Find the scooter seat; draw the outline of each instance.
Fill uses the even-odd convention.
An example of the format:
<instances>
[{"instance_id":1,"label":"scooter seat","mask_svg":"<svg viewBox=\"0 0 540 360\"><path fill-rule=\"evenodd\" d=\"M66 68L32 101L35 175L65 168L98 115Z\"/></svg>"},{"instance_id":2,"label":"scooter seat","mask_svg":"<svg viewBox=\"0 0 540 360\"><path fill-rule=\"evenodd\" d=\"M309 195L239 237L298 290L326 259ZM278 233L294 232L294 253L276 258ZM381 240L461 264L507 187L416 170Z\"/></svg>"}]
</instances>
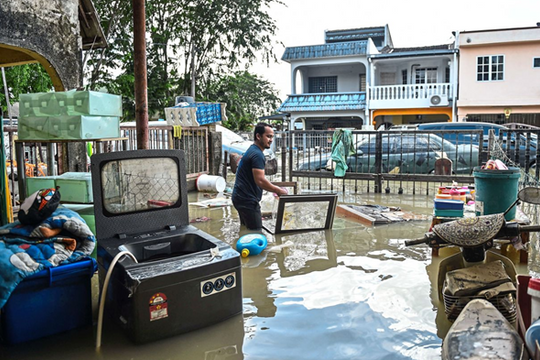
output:
<instances>
[{"instance_id":1,"label":"scooter seat","mask_svg":"<svg viewBox=\"0 0 540 360\"><path fill-rule=\"evenodd\" d=\"M505 221L504 214L496 214L465 218L450 222L439 224L433 227L433 232L444 241L450 244L462 247L475 247L483 244L494 238L504 225Z\"/></svg>"}]
</instances>

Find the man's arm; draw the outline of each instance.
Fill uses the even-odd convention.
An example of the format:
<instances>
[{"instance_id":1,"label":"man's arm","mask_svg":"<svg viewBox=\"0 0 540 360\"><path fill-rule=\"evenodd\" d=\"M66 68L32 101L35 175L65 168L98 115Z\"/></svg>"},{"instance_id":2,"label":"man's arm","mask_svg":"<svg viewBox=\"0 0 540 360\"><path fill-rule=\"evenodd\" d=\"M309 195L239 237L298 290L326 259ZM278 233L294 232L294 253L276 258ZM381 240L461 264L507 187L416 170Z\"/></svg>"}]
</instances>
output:
<instances>
[{"instance_id":1,"label":"man's arm","mask_svg":"<svg viewBox=\"0 0 540 360\"><path fill-rule=\"evenodd\" d=\"M254 168L252 169L254 180L256 184L256 185L264 190L275 193L278 195L287 195L287 191L284 189L274 185L269 181L266 178L264 173L264 169L258 169Z\"/></svg>"}]
</instances>

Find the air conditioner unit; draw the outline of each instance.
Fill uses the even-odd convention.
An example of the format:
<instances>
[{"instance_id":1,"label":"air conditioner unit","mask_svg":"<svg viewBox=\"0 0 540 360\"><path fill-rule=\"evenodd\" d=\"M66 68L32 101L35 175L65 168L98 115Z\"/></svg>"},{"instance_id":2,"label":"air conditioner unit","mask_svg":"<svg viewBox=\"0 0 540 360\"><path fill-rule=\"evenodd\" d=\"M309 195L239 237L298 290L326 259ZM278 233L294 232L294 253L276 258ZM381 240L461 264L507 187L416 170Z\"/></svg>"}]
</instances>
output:
<instances>
[{"instance_id":1,"label":"air conditioner unit","mask_svg":"<svg viewBox=\"0 0 540 360\"><path fill-rule=\"evenodd\" d=\"M430 98L430 105L433 106L447 106L449 105L449 101L447 95L441 94L439 95L431 95Z\"/></svg>"}]
</instances>

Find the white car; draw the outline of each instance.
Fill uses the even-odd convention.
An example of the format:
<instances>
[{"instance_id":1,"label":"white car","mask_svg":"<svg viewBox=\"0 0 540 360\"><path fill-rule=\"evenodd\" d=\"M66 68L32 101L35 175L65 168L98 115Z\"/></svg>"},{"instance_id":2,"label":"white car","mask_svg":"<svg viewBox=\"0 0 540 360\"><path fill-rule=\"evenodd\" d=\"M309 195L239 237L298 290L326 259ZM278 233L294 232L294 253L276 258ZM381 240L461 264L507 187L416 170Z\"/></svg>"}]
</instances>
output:
<instances>
[{"instance_id":1,"label":"white car","mask_svg":"<svg viewBox=\"0 0 540 360\"><path fill-rule=\"evenodd\" d=\"M253 141L247 140L230 130L220 125L216 125L216 130L222 134L222 158L225 162L225 152L234 157L237 162L253 143ZM268 175L273 175L277 173L277 160L274 153L271 149L265 149L264 154L266 159L265 174ZM234 173L236 170L235 163L232 167Z\"/></svg>"}]
</instances>

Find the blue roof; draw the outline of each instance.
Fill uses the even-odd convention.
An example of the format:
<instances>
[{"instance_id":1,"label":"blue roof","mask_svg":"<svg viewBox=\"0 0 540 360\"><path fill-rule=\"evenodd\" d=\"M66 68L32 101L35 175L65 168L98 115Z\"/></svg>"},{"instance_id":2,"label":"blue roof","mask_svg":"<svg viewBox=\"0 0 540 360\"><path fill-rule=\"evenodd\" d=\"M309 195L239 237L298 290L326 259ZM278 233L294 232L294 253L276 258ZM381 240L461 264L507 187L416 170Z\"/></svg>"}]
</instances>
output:
<instances>
[{"instance_id":1,"label":"blue roof","mask_svg":"<svg viewBox=\"0 0 540 360\"><path fill-rule=\"evenodd\" d=\"M278 109L278 111L285 112L315 111L355 110L364 110L366 103L365 92L356 92L354 93L333 93L307 94L289 95L289 96Z\"/></svg>"},{"instance_id":2,"label":"blue roof","mask_svg":"<svg viewBox=\"0 0 540 360\"><path fill-rule=\"evenodd\" d=\"M361 41L355 41L336 43L332 43L320 45L289 47L286 48L282 60L286 61L290 60L294 60L314 58L335 57L341 56L362 55L366 55L367 43L366 39Z\"/></svg>"}]
</instances>

